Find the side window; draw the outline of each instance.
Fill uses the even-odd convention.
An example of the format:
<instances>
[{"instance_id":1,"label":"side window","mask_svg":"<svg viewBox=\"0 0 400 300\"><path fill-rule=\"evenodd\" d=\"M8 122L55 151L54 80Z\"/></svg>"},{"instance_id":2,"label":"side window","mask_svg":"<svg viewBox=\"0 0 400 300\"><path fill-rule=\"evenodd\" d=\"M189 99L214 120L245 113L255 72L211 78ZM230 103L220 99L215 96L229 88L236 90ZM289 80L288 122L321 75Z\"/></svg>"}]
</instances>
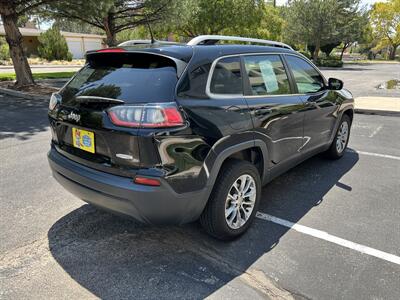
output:
<instances>
[{"instance_id":1,"label":"side window","mask_svg":"<svg viewBox=\"0 0 400 300\"><path fill-rule=\"evenodd\" d=\"M263 55L261 56L245 56L244 59L246 72L249 79L251 91L252 95L271 95L290 94L290 87L288 78L283 63L278 55Z\"/></svg>"},{"instance_id":2,"label":"side window","mask_svg":"<svg viewBox=\"0 0 400 300\"><path fill-rule=\"evenodd\" d=\"M300 58L290 55L286 55L286 59L289 66L292 71L298 90L299 94L304 94L317 92L323 90L325 85L323 77L320 74L313 66L304 60Z\"/></svg>"},{"instance_id":3,"label":"side window","mask_svg":"<svg viewBox=\"0 0 400 300\"><path fill-rule=\"evenodd\" d=\"M229 58L224 58L218 61L213 72L210 85L210 92L214 94L233 95L243 94L242 81L242 77L240 67L240 57L227 57Z\"/></svg>"}]
</instances>

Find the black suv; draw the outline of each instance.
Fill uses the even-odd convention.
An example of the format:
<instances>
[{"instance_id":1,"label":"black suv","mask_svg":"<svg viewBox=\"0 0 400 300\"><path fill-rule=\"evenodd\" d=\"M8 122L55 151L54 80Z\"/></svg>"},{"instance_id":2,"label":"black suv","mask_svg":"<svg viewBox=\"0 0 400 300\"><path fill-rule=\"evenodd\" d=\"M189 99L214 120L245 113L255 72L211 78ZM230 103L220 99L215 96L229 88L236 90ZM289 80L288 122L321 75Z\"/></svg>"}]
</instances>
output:
<instances>
[{"instance_id":1,"label":"black suv","mask_svg":"<svg viewBox=\"0 0 400 300\"><path fill-rule=\"evenodd\" d=\"M254 219L260 200L262 186L284 172L317 153L324 152L335 160L343 155L347 146L353 115L354 103L351 93L343 89L343 83L337 79L326 79L308 59L284 44L270 41L224 36L201 36L184 45L164 45L160 43L104 49L87 53L85 66L50 100L49 117L52 133L51 149L48 154L50 166L57 181L82 200L107 210L131 216L140 221L154 224L167 223L182 224L199 219L207 232L220 239L231 239L246 231ZM221 39L260 44L256 45L217 44Z\"/></svg>"}]
</instances>

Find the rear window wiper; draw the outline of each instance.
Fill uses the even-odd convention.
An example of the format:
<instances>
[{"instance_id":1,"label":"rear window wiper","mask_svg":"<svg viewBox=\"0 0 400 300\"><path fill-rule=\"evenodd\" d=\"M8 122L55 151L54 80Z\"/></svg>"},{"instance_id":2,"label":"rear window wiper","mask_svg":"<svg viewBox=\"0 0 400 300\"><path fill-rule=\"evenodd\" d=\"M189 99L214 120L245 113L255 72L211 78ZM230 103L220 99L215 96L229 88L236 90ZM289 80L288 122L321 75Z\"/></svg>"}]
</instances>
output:
<instances>
[{"instance_id":1,"label":"rear window wiper","mask_svg":"<svg viewBox=\"0 0 400 300\"><path fill-rule=\"evenodd\" d=\"M124 102L123 100L111 98L96 96L78 96L77 95L76 100L80 102L91 103L110 103L123 104Z\"/></svg>"}]
</instances>

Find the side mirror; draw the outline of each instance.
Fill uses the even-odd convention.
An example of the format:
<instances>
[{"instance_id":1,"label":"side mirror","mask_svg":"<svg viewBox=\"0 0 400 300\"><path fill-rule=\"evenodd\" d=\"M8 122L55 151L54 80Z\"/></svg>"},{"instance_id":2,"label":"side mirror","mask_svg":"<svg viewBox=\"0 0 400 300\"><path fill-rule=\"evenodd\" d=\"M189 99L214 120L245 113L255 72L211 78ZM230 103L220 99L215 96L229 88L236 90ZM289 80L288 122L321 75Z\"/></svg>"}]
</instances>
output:
<instances>
[{"instance_id":1,"label":"side mirror","mask_svg":"<svg viewBox=\"0 0 400 300\"><path fill-rule=\"evenodd\" d=\"M344 84L343 81L340 80L335 78L329 78L328 83L328 89L331 90L340 90L342 89Z\"/></svg>"}]
</instances>

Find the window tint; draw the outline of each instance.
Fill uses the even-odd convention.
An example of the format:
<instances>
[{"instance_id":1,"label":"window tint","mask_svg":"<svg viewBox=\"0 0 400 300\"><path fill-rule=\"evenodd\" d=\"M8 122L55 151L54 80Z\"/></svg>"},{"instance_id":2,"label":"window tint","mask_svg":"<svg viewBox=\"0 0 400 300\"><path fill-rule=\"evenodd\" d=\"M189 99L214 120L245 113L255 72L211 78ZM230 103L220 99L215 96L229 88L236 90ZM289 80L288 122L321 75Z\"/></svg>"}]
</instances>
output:
<instances>
[{"instance_id":1,"label":"window tint","mask_svg":"<svg viewBox=\"0 0 400 300\"><path fill-rule=\"evenodd\" d=\"M304 60L295 56L287 55L286 58L287 62L293 73L294 77L298 90L299 94L304 94L317 92L323 90L324 86L325 86L324 81L321 75L317 72L313 66Z\"/></svg>"},{"instance_id":2,"label":"window tint","mask_svg":"<svg viewBox=\"0 0 400 300\"><path fill-rule=\"evenodd\" d=\"M210 87L210 92L216 94L225 94L229 95L238 94L243 94L242 83L242 79L240 67L240 57L230 57L228 58L224 58L218 61L213 72Z\"/></svg>"},{"instance_id":3,"label":"window tint","mask_svg":"<svg viewBox=\"0 0 400 300\"><path fill-rule=\"evenodd\" d=\"M96 54L96 57L90 59L88 64L76 74L76 75L61 92L63 99L63 104L70 105L75 104L75 96L96 96L112 98L123 100L127 103L136 103L159 102L171 101L174 97L177 78L175 63L171 60L167 58L150 54Z\"/></svg>"},{"instance_id":4,"label":"window tint","mask_svg":"<svg viewBox=\"0 0 400 300\"><path fill-rule=\"evenodd\" d=\"M207 81L211 65L210 63L205 64L190 66L188 72L184 74L177 91L180 98L194 98L203 99L208 98L206 93L206 89Z\"/></svg>"},{"instance_id":5,"label":"window tint","mask_svg":"<svg viewBox=\"0 0 400 300\"><path fill-rule=\"evenodd\" d=\"M249 79L252 95L269 95L290 94L290 87L289 82L283 63L278 55L265 55L261 56L246 56L244 59L246 72Z\"/></svg>"}]
</instances>

